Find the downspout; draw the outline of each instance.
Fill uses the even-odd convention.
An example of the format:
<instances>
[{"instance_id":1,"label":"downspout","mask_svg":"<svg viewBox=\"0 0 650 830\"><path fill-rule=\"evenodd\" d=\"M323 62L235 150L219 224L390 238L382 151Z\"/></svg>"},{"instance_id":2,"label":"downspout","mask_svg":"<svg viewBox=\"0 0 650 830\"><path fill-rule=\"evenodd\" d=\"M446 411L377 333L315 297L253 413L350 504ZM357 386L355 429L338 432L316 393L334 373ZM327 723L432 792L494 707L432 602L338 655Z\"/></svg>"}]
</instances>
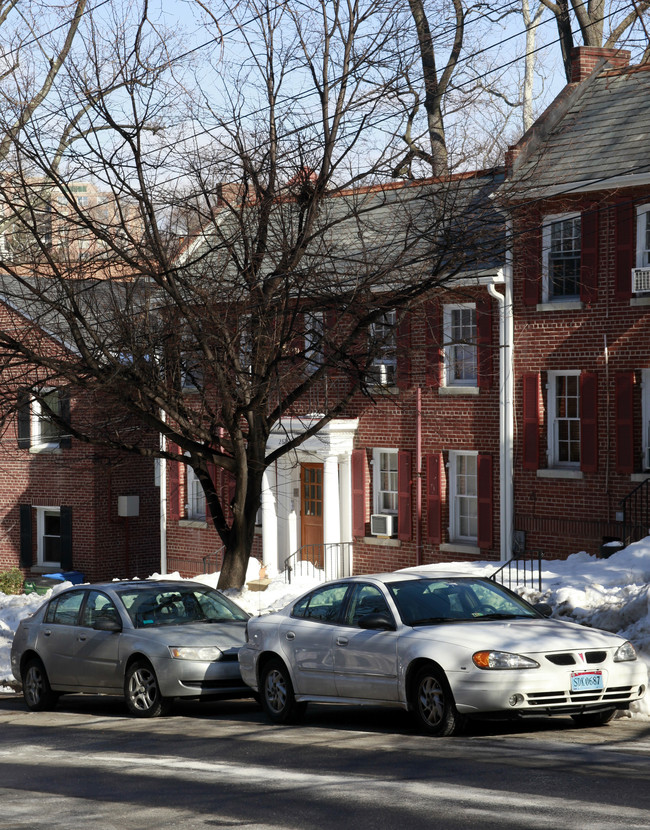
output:
<instances>
[{"instance_id":1,"label":"downspout","mask_svg":"<svg viewBox=\"0 0 650 830\"><path fill-rule=\"evenodd\" d=\"M422 416L421 393L421 387L418 386L416 392L416 565L419 566L423 564L422 547Z\"/></svg>"},{"instance_id":2,"label":"downspout","mask_svg":"<svg viewBox=\"0 0 650 830\"><path fill-rule=\"evenodd\" d=\"M167 461L165 457L160 458L159 473L160 505L160 573L163 575L167 574ZM160 451L166 452L166 438L164 434L160 432ZM164 411L161 415L163 422L166 420Z\"/></svg>"},{"instance_id":3,"label":"downspout","mask_svg":"<svg viewBox=\"0 0 650 830\"><path fill-rule=\"evenodd\" d=\"M512 265L508 261L504 267L504 295L496 290L496 281L488 285L488 292L499 303L499 429L500 451L500 556L502 561L506 561L512 557L513 551L514 499L513 476L513 443L514 425L513 402L513 351L514 337L512 303Z\"/></svg>"}]
</instances>

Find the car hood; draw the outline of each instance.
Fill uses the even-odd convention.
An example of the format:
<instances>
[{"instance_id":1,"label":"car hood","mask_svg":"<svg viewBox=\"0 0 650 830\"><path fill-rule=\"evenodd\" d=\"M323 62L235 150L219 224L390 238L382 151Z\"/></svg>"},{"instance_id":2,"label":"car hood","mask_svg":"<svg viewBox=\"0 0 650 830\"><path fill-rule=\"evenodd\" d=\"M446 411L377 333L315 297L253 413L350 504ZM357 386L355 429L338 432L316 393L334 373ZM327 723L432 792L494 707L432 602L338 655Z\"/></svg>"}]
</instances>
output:
<instances>
[{"instance_id":1,"label":"car hood","mask_svg":"<svg viewBox=\"0 0 650 830\"><path fill-rule=\"evenodd\" d=\"M123 631L133 637L172 646L215 646L224 651L241 648L245 641L245 623L241 622L223 623L202 623L148 627Z\"/></svg>"},{"instance_id":2,"label":"car hood","mask_svg":"<svg viewBox=\"0 0 650 830\"><path fill-rule=\"evenodd\" d=\"M586 627L575 623L544 619L473 622L418 627L413 629L414 637L446 642L474 650L495 649L512 652L523 652L530 654L545 652L550 650L559 652L595 648L617 648L624 640L611 633Z\"/></svg>"}]
</instances>

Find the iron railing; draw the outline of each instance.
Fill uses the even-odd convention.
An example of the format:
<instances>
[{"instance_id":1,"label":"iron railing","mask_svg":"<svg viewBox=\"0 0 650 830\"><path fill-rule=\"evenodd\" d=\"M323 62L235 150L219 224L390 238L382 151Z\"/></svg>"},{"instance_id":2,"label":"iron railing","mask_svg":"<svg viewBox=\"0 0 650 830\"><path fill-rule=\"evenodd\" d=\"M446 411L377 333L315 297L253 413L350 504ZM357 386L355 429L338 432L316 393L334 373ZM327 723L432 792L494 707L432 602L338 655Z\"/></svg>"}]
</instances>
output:
<instances>
[{"instance_id":1,"label":"iron railing","mask_svg":"<svg viewBox=\"0 0 650 830\"><path fill-rule=\"evenodd\" d=\"M167 572L172 573L178 571L182 577L193 576L203 573L203 574L215 572L218 568L218 564L223 552L223 547L218 550L210 553L202 557L190 557L183 555L169 555L167 558Z\"/></svg>"},{"instance_id":2,"label":"iron railing","mask_svg":"<svg viewBox=\"0 0 650 830\"><path fill-rule=\"evenodd\" d=\"M520 585L533 588L537 585L537 591L542 591L541 562L543 558L543 551L527 551L507 561L488 577L493 581L498 582L512 590Z\"/></svg>"},{"instance_id":3,"label":"iron railing","mask_svg":"<svg viewBox=\"0 0 650 830\"><path fill-rule=\"evenodd\" d=\"M289 584L295 576L312 576L321 581L349 576L351 571L351 564L352 542L339 542L337 543L329 543L305 545L285 559L284 564L285 579Z\"/></svg>"},{"instance_id":4,"label":"iron railing","mask_svg":"<svg viewBox=\"0 0 650 830\"><path fill-rule=\"evenodd\" d=\"M645 479L624 498L619 502L623 512L622 533L622 542L626 545L644 538L650 531L650 479Z\"/></svg>"}]
</instances>

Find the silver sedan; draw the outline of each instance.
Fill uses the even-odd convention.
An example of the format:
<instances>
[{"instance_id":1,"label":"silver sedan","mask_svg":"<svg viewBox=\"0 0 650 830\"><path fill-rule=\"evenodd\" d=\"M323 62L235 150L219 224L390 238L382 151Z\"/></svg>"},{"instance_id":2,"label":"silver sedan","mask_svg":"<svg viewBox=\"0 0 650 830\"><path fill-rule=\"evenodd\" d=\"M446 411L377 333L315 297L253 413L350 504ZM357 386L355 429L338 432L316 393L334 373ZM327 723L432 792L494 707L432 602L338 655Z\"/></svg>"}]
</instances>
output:
<instances>
[{"instance_id":1,"label":"silver sedan","mask_svg":"<svg viewBox=\"0 0 650 830\"><path fill-rule=\"evenodd\" d=\"M241 677L236 654L245 640L245 626L249 615L219 592L199 583L151 580L82 585L65 590L46 601L32 616L20 622L12 644L11 659L13 675L22 683L25 702L31 710L50 709L62 693L82 693L124 695L129 711L135 716L152 717L168 712L174 698L227 697L251 696Z\"/></svg>"},{"instance_id":2,"label":"silver sedan","mask_svg":"<svg viewBox=\"0 0 650 830\"><path fill-rule=\"evenodd\" d=\"M411 709L423 731L442 737L459 731L468 716L522 717L559 714L570 715L580 726L604 725L618 711L644 696L648 680L647 668L637 658L632 644L613 634L547 618L550 608L536 609L511 592L487 579L407 573L352 577L317 587L275 614L249 620L246 643L239 653L242 677L260 696L269 718L278 724L298 718L307 702L386 705Z\"/></svg>"}]
</instances>

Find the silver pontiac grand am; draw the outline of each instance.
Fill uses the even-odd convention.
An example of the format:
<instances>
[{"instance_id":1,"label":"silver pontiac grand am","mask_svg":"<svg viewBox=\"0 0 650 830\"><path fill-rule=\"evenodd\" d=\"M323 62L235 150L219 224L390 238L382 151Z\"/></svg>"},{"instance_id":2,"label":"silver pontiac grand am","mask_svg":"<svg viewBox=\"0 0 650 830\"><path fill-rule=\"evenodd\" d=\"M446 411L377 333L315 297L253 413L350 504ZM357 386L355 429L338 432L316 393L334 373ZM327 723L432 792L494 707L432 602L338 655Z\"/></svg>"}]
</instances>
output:
<instances>
[{"instance_id":1,"label":"silver pontiac grand am","mask_svg":"<svg viewBox=\"0 0 650 830\"><path fill-rule=\"evenodd\" d=\"M579 726L605 725L619 709L626 709L645 694L648 678L646 665L638 659L632 644L613 634L547 618L548 606L539 610L505 588L487 579L399 572L389 574L354 577L318 586L275 614L251 619L247 625L247 641L238 654L243 678L261 698L264 709L275 724L297 719L308 702L399 706L412 712L423 731L436 736L449 736L459 731L467 717L570 715Z\"/></svg>"},{"instance_id":2,"label":"silver pontiac grand am","mask_svg":"<svg viewBox=\"0 0 650 830\"><path fill-rule=\"evenodd\" d=\"M11 660L13 675L22 683L25 702L31 710L43 710L53 707L61 693L80 693L124 695L129 711L135 716L154 717L168 712L174 698L227 697L244 697L252 695L241 679L237 658L238 650L244 642L245 625L249 615L222 594L202 584L186 581L143 580L81 585L62 591L47 601L31 616L20 623L12 643Z\"/></svg>"}]
</instances>

